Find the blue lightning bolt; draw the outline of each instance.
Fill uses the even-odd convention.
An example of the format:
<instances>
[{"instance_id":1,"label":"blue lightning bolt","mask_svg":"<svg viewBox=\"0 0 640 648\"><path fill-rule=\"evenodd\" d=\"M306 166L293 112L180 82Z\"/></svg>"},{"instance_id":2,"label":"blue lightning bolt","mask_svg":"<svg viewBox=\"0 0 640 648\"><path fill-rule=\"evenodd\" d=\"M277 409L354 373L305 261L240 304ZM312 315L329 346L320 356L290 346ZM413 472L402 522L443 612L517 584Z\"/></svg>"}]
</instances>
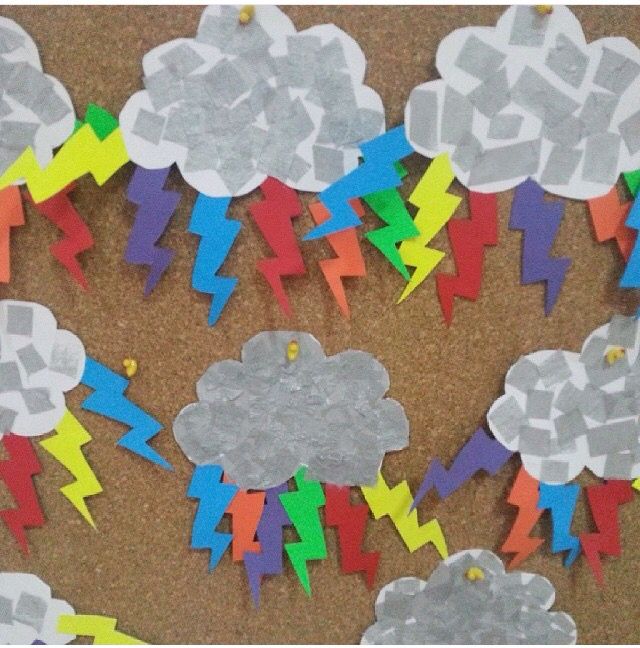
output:
<instances>
[{"instance_id":1,"label":"blue lightning bolt","mask_svg":"<svg viewBox=\"0 0 640 648\"><path fill-rule=\"evenodd\" d=\"M216 532L215 528L221 520L228 506L238 490L238 486L228 483L221 483L223 469L217 465L197 465L194 470L192 478L186 496L200 500L194 519L192 528L191 547L195 549L207 549L211 551L209 562L209 571L213 570L217 565L232 539L232 534Z\"/></svg>"},{"instance_id":2,"label":"blue lightning bolt","mask_svg":"<svg viewBox=\"0 0 640 648\"><path fill-rule=\"evenodd\" d=\"M231 197L217 198L199 194L193 208L188 231L201 237L193 267L192 286L196 291L213 295L207 323L211 326L217 322L238 281L235 277L220 277L216 275L224 262L241 228L240 221L225 218Z\"/></svg>"},{"instance_id":3,"label":"blue lightning bolt","mask_svg":"<svg viewBox=\"0 0 640 648\"><path fill-rule=\"evenodd\" d=\"M541 482L539 486L539 492L538 509L550 509L552 524L552 540L551 549L553 553L570 550L564 560L564 567L570 567L580 554L581 548L579 538L572 535L570 530L580 489L579 484L566 484L552 485Z\"/></svg>"},{"instance_id":4,"label":"blue lightning bolt","mask_svg":"<svg viewBox=\"0 0 640 648\"><path fill-rule=\"evenodd\" d=\"M395 165L396 162L411 154L413 150L405 135L404 125L401 125L365 143L360 146L364 161L361 165L328 187L319 194L319 198L331 214L330 218L310 231L302 240L312 240L326 236L336 232L361 225L361 221L349 203L350 199L357 198L383 190L397 187L402 184L402 179Z\"/></svg>"},{"instance_id":5,"label":"blue lightning bolt","mask_svg":"<svg viewBox=\"0 0 640 648\"><path fill-rule=\"evenodd\" d=\"M125 435L118 440L117 445L121 446L166 469L172 469L171 465L151 447L146 443L162 429L161 424L150 415L125 397L124 393L129 384L128 380L117 374L94 359L87 357L81 382L95 391L80 404L82 408L101 415L127 425L131 428Z\"/></svg>"}]
</instances>

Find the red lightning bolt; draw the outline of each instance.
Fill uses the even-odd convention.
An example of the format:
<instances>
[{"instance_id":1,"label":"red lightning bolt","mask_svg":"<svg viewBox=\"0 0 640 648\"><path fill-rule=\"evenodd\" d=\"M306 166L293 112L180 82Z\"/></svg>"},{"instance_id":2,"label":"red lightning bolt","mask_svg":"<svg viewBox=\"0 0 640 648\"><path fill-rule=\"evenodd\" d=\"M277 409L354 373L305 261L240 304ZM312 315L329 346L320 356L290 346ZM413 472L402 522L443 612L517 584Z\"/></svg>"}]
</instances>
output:
<instances>
[{"instance_id":1,"label":"red lightning bolt","mask_svg":"<svg viewBox=\"0 0 640 648\"><path fill-rule=\"evenodd\" d=\"M38 498L33 481L33 476L41 473L41 467L29 438L10 434L2 436L2 443L10 458L0 461L0 477L4 482L16 503L16 508L0 510L0 517L12 533L25 554L29 554L29 549L25 529L43 526L45 519Z\"/></svg>"},{"instance_id":2,"label":"red lightning bolt","mask_svg":"<svg viewBox=\"0 0 640 648\"><path fill-rule=\"evenodd\" d=\"M366 573L366 582L369 589L373 588L380 556L380 552L363 552L362 546L369 513L369 508L367 504L352 505L350 501L350 488L346 486L340 486L325 484L325 525L337 528L341 562L342 573L349 574L360 572Z\"/></svg>"},{"instance_id":3,"label":"red lightning bolt","mask_svg":"<svg viewBox=\"0 0 640 648\"><path fill-rule=\"evenodd\" d=\"M10 233L11 227L20 226L24 224L24 213L21 199L20 192L17 186L10 186L0 190L0 282L7 283L10 279Z\"/></svg>"},{"instance_id":4,"label":"red lightning bolt","mask_svg":"<svg viewBox=\"0 0 640 648\"><path fill-rule=\"evenodd\" d=\"M350 311L342 279L344 277L362 277L366 275L366 270L360 247L356 228L352 227L326 236L327 241L335 253L337 258L320 260L319 265L344 317L350 318ZM326 207L320 202L315 202L308 206L314 221L318 225L330 219L330 214ZM351 200L350 204L359 218L365 215L362 203L358 200Z\"/></svg>"},{"instance_id":5,"label":"red lightning bolt","mask_svg":"<svg viewBox=\"0 0 640 648\"><path fill-rule=\"evenodd\" d=\"M621 254L626 262L629 258L636 239L636 231L625 225L628 213L631 207L631 202L620 202L615 185L607 194L587 201L594 229L596 240L601 243L608 240L615 239Z\"/></svg>"},{"instance_id":6,"label":"red lightning bolt","mask_svg":"<svg viewBox=\"0 0 640 648\"><path fill-rule=\"evenodd\" d=\"M509 563L509 568L516 568L545 541L541 538L530 537L533 528L541 516L543 511L537 508L539 496L538 481L529 475L522 466L516 477L508 498L508 503L519 508L516 518L507 538L501 548L502 552L516 554Z\"/></svg>"},{"instance_id":7,"label":"red lightning bolt","mask_svg":"<svg viewBox=\"0 0 640 648\"><path fill-rule=\"evenodd\" d=\"M249 210L264 238L275 254L275 257L260 260L256 265L271 287L283 311L287 316L291 316L291 307L282 282L283 276L304 274L305 269L303 260L293 227L292 219L301 215L302 208L296 192L274 178L268 178L260 185L264 196L263 200L249 206Z\"/></svg>"},{"instance_id":8,"label":"red lightning bolt","mask_svg":"<svg viewBox=\"0 0 640 648\"><path fill-rule=\"evenodd\" d=\"M603 573L600 555L620 556L621 552L618 512L618 507L623 504L628 503L633 499L633 491L630 481L612 480L601 484L593 485L586 488L586 492L592 516L598 532L580 534L580 539L585 555L595 577L599 584L603 585Z\"/></svg>"},{"instance_id":9,"label":"red lightning bolt","mask_svg":"<svg viewBox=\"0 0 640 648\"><path fill-rule=\"evenodd\" d=\"M35 203L27 191L27 197L36 210L61 230L63 238L51 245L50 250L53 256L68 270L71 275L80 285L84 290L89 287L77 257L80 253L89 249L93 246L94 240L90 231L71 201L69 195L75 185L72 183L50 198L39 203Z\"/></svg>"},{"instance_id":10,"label":"red lightning bolt","mask_svg":"<svg viewBox=\"0 0 640 648\"><path fill-rule=\"evenodd\" d=\"M265 491L249 492L245 490L238 490L224 512L231 516L232 550L232 561L243 561L245 552L254 553L259 553L261 549L260 544L256 539L257 528L264 509L265 499ZM223 479L223 483L232 483L225 473Z\"/></svg>"},{"instance_id":11,"label":"red lightning bolt","mask_svg":"<svg viewBox=\"0 0 640 648\"><path fill-rule=\"evenodd\" d=\"M496 194L484 194L471 191L469 195L469 218L450 220L447 225L447 230L457 271L456 275L440 273L436 276L437 291L446 324L452 324L454 296L462 297L475 302L479 295L481 286L484 255L484 246L498 245L498 229L497 198Z\"/></svg>"}]
</instances>

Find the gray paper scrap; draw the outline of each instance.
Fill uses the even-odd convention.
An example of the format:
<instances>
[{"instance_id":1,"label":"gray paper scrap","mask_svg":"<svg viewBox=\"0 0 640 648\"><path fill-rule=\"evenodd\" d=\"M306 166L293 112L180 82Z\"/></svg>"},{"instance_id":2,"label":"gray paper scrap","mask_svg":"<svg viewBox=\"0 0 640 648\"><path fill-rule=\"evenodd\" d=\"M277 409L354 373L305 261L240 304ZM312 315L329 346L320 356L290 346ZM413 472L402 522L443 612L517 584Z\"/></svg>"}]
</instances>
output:
<instances>
[{"instance_id":1,"label":"gray paper scrap","mask_svg":"<svg viewBox=\"0 0 640 648\"><path fill-rule=\"evenodd\" d=\"M496 114L510 103L509 88L505 68L502 68L490 77L489 77L468 95L468 99L481 113L490 118Z\"/></svg>"},{"instance_id":2,"label":"gray paper scrap","mask_svg":"<svg viewBox=\"0 0 640 648\"><path fill-rule=\"evenodd\" d=\"M549 51L546 61L547 66L554 72L564 81L575 88L579 88L584 78L587 68L589 59L587 55L581 50L564 33L557 34L555 47Z\"/></svg>"},{"instance_id":3,"label":"gray paper scrap","mask_svg":"<svg viewBox=\"0 0 640 648\"><path fill-rule=\"evenodd\" d=\"M488 131L488 137L494 139L512 139L518 137L523 120L522 115L512 114L496 114L491 120Z\"/></svg>"},{"instance_id":4,"label":"gray paper scrap","mask_svg":"<svg viewBox=\"0 0 640 648\"><path fill-rule=\"evenodd\" d=\"M411 104L410 139L418 145L427 149L432 149L437 147L438 141L438 100L437 93L433 91L427 91L419 89L414 89L411 93L409 100Z\"/></svg>"},{"instance_id":5,"label":"gray paper scrap","mask_svg":"<svg viewBox=\"0 0 640 648\"><path fill-rule=\"evenodd\" d=\"M588 181L610 185L615 183L618 173L618 163L620 147L620 136L612 133L601 133L590 136L586 141L585 148L585 159L582 174L583 179Z\"/></svg>"},{"instance_id":6,"label":"gray paper scrap","mask_svg":"<svg viewBox=\"0 0 640 648\"><path fill-rule=\"evenodd\" d=\"M616 94L621 94L627 89L640 73L640 67L637 63L618 53L606 47L603 47L600 61L594 78L594 82L601 87L611 91Z\"/></svg>"},{"instance_id":7,"label":"gray paper scrap","mask_svg":"<svg viewBox=\"0 0 640 648\"><path fill-rule=\"evenodd\" d=\"M542 185L567 185L575 173L578 166L582 158L582 151L557 145L552 149L544 169L541 179Z\"/></svg>"},{"instance_id":8,"label":"gray paper scrap","mask_svg":"<svg viewBox=\"0 0 640 648\"><path fill-rule=\"evenodd\" d=\"M513 45L532 47L539 47L543 45L547 26L549 21L549 16L540 14L533 6L519 5L516 10L509 43Z\"/></svg>"},{"instance_id":9,"label":"gray paper scrap","mask_svg":"<svg viewBox=\"0 0 640 648\"><path fill-rule=\"evenodd\" d=\"M540 140L533 140L486 150L478 158L471 171L469 182L469 186L478 186L489 183L533 174L537 170L540 154Z\"/></svg>"},{"instance_id":10,"label":"gray paper scrap","mask_svg":"<svg viewBox=\"0 0 640 648\"><path fill-rule=\"evenodd\" d=\"M142 109L138 113L136 121L131 131L146 141L157 145L160 141L164 127L165 119L164 117L155 113Z\"/></svg>"},{"instance_id":11,"label":"gray paper scrap","mask_svg":"<svg viewBox=\"0 0 640 648\"><path fill-rule=\"evenodd\" d=\"M460 51L456 60L455 65L472 76L482 80L486 79L493 75L500 67L507 56L473 34L466 41L464 45Z\"/></svg>"}]
</instances>

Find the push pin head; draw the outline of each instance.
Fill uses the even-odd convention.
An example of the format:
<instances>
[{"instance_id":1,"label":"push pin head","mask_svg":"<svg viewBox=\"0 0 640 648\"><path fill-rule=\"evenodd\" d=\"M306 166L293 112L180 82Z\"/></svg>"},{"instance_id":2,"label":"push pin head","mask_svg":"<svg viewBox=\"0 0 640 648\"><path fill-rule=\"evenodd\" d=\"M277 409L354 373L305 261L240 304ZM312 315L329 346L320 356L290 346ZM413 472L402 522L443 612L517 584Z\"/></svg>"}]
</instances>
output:
<instances>
[{"instance_id":1,"label":"push pin head","mask_svg":"<svg viewBox=\"0 0 640 648\"><path fill-rule=\"evenodd\" d=\"M485 576L483 571L480 567L474 566L468 569L465 574L466 578L470 581L480 581L484 580Z\"/></svg>"},{"instance_id":2,"label":"push pin head","mask_svg":"<svg viewBox=\"0 0 640 648\"><path fill-rule=\"evenodd\" d=\"M548 15L552 13L553 11L553 5L536 5L535 8L537 12L541 15Z\"/></svg>"},{"instance_id":3,"label":"push pin head","mask_svg":"<svg viewBox=\"0 0 640 648\"><path fill-rule=\"evenodd\" d=\"M249 23L253 17L255 13L255 9L254 5L245 5L240 9L239 16L239 22L244 25Z\"/></svg>"},{"instance_id":4,"label":"push pin head","mask_svg":"<svg viewBox=\"0 0 640 648\"><path fill-rule=\"evenodd\" d=\"M612 365L619 360L624 357L625 353L625 349L621 347L613 347L607 351L605 355L607 363L610 365Z\"/></svg>"},{"instance_id":5,"label":"push pin head","mask_svg":"<svg viewBox=\"0 0 640 648\"><path fill-rule=\"evenodd\" d=\"M291 340L287 347L287 358L289 362L294 362L297 358L299 354L299 343L295 340Z\"/></svg>"},{"instance_id":6,"label":"push pin head","mask_svg":"<svg viewBox=\"0 0 640 648\"><path fill-rule=\"evenodd\" d=\"M137 373L138 365L136 360L131 358L125 358L122 363L126 373L127 377L131 378Z\"/></svg>"}]
</instances>

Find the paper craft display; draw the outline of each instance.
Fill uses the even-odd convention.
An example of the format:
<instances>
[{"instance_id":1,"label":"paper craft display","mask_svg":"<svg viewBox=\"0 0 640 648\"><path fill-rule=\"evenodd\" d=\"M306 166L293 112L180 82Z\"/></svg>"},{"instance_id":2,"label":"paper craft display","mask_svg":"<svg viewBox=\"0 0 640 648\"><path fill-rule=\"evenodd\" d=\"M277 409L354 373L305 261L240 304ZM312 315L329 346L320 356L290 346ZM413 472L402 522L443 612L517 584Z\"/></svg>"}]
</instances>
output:
<instances>
[{"instance_id":1,"label":"paper craft display","mask_svg":"<svg viewBox=\"0 0 640 648\"><path fill-rule=\"evenodd\" d=\"M402 406L396 401L384 397L389 387L389 378L386 369L368 353L351 350L327 357L318 341L308 333L286 331L261 332L243 345L240 361L226 360L212 364L197 383L198 402L186 406L175 419L173 429L176 440L189 459L196 464L220 464L233 482L243 489L263 489L277 486L293 476L301 465L308 467L307 478L344 485L374 484L385 452L405 448L408 442L409 425Z\"/></svg>"},{"instance_id":2,"label":"paper craft display","mask_svg":"<svg viewBox=\"0 0 640 648\"><path fill-rule=\"evenodd\" d=\"M76 638L75 634L61 631L57 629L58 618L62 615L74 615L74 610L66 601L53 598L51 588L39 578L32 574L15 572L1 572L0 577L0 643L6 645L43 643L56 645L67 644Z\"/></svg>"},{"instance_id":3,"label":"paper craft display","mask_svg":"<svg viewBox=\"0 0 640 648\"><path fill-rule=\"evenodd\" d=\"M420 645L439 644L576 644L577 630L574 620L565 612L550 612L555 600L555 590L551 582L542 576L523 572L505 572L502 561L490 551L473 549L457 553L442 562L426 581L413 577L400 578L386 585L379 593L375 606L376 622L364 632L361 645L402 644Z\"/></svg>"},{"instance_id":4,"label":"paper craft display","mask_svg":"<svg viewBox=\"0 0 640 648\"><path fill-rule=\"evenodd\" d=\"M615 183L620 173L640 168L640 139L637 134L640 121L640 50L626 38L607 37L587 44L579 21L567 7L555 5L552 12L541 14L532 6L509 7L494 27L467 27L453 31L440 42L436 57L436 67L442 79L421 84L412 91L404 114L409 141L417 151L430 158L444 152L449 154L457 178L470 189L490 193L508 190L530 177L547 191L568 198L587 199L606 194Z\"/></svg>"},{"instance_id":5,"label":"paper craft display","mask_svg":"<svg viewBox=\"0 0 640 648\"><path fill-rule=\"evenodd\" d=\"M143 57L145 89L131 96L119 116L131 160L147 169L167 168L176 162L185 180L199 192L215 197L244 195L259 186L267 177L275 177L294 189L318 192L357 166L359 144L384 131L384 110L379 95L363 84L366 62L359 45L335 25L318 25L298 33L289 18L277 7L258 5L248 23L240 22L240 6L213 6L205 8L195 38L180 38L155 48Z\"/></svg>"}]
</instances>

